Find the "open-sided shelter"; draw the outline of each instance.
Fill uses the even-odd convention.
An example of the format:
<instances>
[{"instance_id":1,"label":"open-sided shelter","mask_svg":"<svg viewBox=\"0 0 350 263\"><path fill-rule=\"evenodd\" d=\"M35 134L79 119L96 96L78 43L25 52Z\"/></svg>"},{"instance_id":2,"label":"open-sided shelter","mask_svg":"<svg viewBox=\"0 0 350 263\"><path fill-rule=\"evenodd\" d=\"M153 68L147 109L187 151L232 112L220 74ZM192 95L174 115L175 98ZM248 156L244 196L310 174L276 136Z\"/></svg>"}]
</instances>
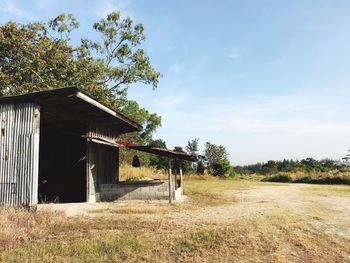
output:
<instances>
[{"instance_id":1,"label":"open-sided shelter","mask_svg":"<svg viewBox=\"0 0 350 263\"><path fill-rule=\"evenodd\" d=\"M141 126L125 116L114 111L81 92L76 88L65 88L0 98L0 206L16 205L32 207L36 205L39 200L45 202L91 202L99 200L101 184L115 183L118 178L119 165L118 158L119 151L113 142L117 139L120 134L142 130Z\"/></svg>"},{"instance_id":2,"label":"open-sided shelter","mask_svg":"<svg viewBox=\"0 0 350 263\"><path fill-rule=\"evenodd\" d=\"M170 170L168 184L164 181L128 183L119 183L119 146L180 159L189 160L193 158L184 153L163 149L125 143L118 139L121 134L138 131L142 129L140 125L123 115L114 111L81 92L78 88L71 87L0 98L0 206L20 206L31 207L35 206L40 202L55 202L59 203L76 202L93 202L101 200L130 199L164 199L169 197L170 202L182 193L182 187L173 180Z\"/></svg>"}]
</instances>

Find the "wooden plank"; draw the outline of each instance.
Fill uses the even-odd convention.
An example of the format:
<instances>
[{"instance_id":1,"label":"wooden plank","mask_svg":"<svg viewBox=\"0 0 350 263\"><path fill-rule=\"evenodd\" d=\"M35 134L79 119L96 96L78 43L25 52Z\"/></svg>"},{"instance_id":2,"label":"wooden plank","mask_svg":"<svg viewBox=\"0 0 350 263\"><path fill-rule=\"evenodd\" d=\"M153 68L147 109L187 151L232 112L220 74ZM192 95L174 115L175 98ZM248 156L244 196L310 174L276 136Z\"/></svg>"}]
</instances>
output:
<instances>
[{"instance_id":1,"label":"wooden plank","mask_svg":"<svg viewBox=\"0 0 350 263\"><path fill-rule=\"evenodd\" d=\"M169 202L171 205L173 201L172 190L172 173L171 164L171 160L169 157L168 162L169 167L168 172L168 176L169 192Z\"/></svg>"}]
</instances>

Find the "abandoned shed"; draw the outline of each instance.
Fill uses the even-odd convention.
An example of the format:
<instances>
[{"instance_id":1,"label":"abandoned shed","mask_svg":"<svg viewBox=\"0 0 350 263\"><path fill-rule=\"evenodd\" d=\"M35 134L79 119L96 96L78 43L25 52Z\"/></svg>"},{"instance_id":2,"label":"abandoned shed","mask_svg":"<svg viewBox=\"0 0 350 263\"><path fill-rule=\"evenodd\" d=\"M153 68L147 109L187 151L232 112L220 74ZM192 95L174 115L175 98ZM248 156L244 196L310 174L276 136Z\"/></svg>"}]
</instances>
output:
<instances>
[{"instance_id":1,"label":"abandoned shed","mask_svg":"<svg viewBox=\"0 0 350 263\"><path fill-rule=\"evenodd\" d=\"M93 202L101 200L112 200L126 195L125 191L132 191L145 185L131 187L119 184L119 146L129 146L118 143L119 136L124 133L140 131L142 127L138 124L125 116L114 111L81 92L78 88L64 88L21 95L0 98L0 206L34 206L40 202L57 202L61 203L74 202ZM165 187L163 182L157 192L176 189L170 175L169 186ZM157 182L153 182L150 187L155 188ZM171 198L175 197L175 193L170 195ZM183 156L179 158L188 158Z\"/></svg>"}]
</instances>

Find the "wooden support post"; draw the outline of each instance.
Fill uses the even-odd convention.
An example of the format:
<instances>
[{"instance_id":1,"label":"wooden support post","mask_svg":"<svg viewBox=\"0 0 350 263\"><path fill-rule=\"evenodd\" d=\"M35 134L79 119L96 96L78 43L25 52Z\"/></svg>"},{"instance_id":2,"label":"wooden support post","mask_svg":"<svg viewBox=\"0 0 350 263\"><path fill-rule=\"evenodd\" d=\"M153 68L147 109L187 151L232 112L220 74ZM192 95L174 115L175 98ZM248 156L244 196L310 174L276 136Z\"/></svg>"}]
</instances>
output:
<instances>
[{"instance_id":1,"label":"wooden support post","mask_svg":"<svg viewBox=\"0 0 350 263\"><path fill-rule=\"evenodd\" d=\"M171 204L173 202L172 189L172 173L171 164L171 160L169 157L168 162L168 166L169 164L168 171L168 179L169 183L168 181L169 187L169 203Z\"/></svg>"},{"instance_id":2,"label":"wooden support post","mask_svg":"<svg viewBox=\"0 0 350 263\"><path fill-rule=\"evenodd\" d=\"M177 175L175 172L174 177L175 186L174 184L175 191L178 187L177 180Z\"/></svg>"},{"instance_id":3,"label":"wooden support post","mask_svg":"<svg viewBox=\"0 0 350 263\"><path fill-rule=\"evenodd\" d=\"M182 162L181 160L180 167L180 172L179 170L180 174L180 180L181 194L183 194L183 177L182 166Z\"/></svg>"}]
</instances>

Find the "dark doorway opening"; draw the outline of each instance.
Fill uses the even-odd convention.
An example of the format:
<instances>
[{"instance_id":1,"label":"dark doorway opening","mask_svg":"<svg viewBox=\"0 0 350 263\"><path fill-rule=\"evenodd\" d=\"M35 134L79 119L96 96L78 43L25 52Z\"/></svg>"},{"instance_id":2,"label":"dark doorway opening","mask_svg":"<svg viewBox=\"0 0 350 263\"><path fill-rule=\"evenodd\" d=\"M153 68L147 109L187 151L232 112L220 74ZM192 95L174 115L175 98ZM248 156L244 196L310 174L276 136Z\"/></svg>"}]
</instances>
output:
<instances>
[{"instance_id":1,"label":"dark doorway opening","mask_svg":"<svg viewBox=\"0 0 350 263\"><path fill-rule=\"evenodd\" d=\"M42 122L42 127L40 135L39 164L39 185L38 192L39 203L46 203L51 202L58 203L81 202L86 202L87 191L86 166L86 139L79 136L79 134L60 132L53 130L49 130L45 129L45 123Z\"/></svg>"}]
</instances>

